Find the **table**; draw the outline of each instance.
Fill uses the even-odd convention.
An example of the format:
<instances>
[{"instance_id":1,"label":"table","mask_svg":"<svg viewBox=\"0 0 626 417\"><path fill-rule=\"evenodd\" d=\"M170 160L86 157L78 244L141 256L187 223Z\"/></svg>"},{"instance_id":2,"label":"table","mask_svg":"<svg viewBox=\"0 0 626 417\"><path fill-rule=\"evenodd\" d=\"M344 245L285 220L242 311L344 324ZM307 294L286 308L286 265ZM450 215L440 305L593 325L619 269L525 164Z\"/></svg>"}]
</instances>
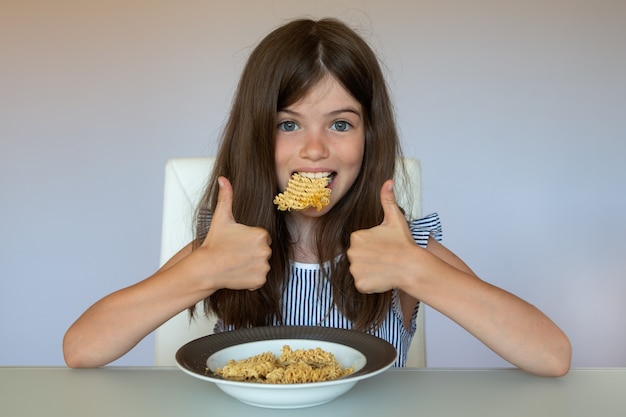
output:
<instances>
[{"instance_id":1,"label":"table","mask_svg":"<svg viewBox=\"0 0 626 417\"><path fill-rule=\"evenodd\" d=\"M457 416L470 417L507 416L549 416L626 417L626 368L598 369L575 369L563 378L546 378L534 376L515 369L391 369L369 379L360 382L350 391L330 403L298 410L278 410L259 408L243 404L223 393L212 383L193 378L176 368L159 367L126 368L120 367L80 370L64 368L2 367L0 371L0 416L10 417L33 416L57 417L142 416L158 417L163 416L273 416L363 416Z\"/></svg>"}]
</instances>

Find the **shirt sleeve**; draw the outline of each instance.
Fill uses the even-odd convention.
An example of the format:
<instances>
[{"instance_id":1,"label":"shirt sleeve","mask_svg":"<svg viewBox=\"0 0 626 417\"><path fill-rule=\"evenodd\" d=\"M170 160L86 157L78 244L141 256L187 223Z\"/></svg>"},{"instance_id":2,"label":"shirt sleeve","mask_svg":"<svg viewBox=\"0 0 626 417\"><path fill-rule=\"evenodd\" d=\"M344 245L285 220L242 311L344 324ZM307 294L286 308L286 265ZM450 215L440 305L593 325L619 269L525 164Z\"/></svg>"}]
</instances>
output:
<instances>
[{"instance_id":1,"label":"shirt sleeve","mask_svg":"<svg viewBox=\"0 0 626 417\"><path fill-rule=\"evenodd\" d=\"M440 242L442 239L442 231L441 222L438 213L433 213L419 219L413 220L409 223L409 228L413 238L418 245L425 248L427 245L429 237L431 237Z\"/></svg>"}]
</instances>

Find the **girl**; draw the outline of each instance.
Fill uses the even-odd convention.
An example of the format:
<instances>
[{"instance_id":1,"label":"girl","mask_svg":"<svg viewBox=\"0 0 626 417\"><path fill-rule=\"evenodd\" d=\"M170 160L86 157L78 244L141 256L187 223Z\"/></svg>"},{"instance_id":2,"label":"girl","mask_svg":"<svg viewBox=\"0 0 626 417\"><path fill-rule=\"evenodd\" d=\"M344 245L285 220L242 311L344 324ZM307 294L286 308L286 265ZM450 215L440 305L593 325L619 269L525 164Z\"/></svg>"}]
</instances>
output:
<instances>
[{"instance_id":1,"label":"girl","mask_svg":"<svg viewBox=\"0 0 626 417\"><path fill-rule=\"evenodd\" d=\"M334 326L370 332L391 342L400 353L396 365L403 367L421 301L451 318L512 364L538 375L564 375L570 367L571 347L566 335L540 311L519 298L479 279L461 260L437 241L441 234L437 215L408 222L395 200L392 180L401 152L392 109L384 78L376 57L365 41L339 20L296 20L273 31L254 49L243 72L225 130L212 177L198 211L196 238L148 279L109 295L92 306L69 328L64 339L65 360L70 367L98 367L116 359L171 317L205 299L205 310L215 312L219 319L216 332L250 326L292 324ZM279 212L273 203L274 196L285 188L293 173L329 176L330 202L324 207Z\"/></svg>"}]
</instances>

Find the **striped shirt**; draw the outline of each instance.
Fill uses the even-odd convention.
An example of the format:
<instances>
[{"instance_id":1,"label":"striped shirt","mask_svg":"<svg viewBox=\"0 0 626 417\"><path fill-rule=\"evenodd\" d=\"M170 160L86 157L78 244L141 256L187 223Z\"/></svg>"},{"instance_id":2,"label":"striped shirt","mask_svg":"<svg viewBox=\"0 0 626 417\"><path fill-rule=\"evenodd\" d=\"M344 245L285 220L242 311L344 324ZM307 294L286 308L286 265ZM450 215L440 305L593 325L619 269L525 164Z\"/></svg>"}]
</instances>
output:
<instances>
[{"instance_id":1,"label":"striped shirt","mask_svg":"<svg viewBox=\"0 0 626 417\"><path fill-rule=\"evenodd\" d=\"M282 299L283 325L322 326L348 329L352 329L352 323L339 312L332 302L332 293L330 283L322 277L320 265L295 262L290 264L288 280ZM380 327L368 332L385 340L396 348L399 356L393 366L403 367L406 363L409 347L416 330L416 320L419 307L418 302L412 316L408 328L404 324L398 290L394 289L392 293L392 305L385 319ZM417 244L422 247L426 247L429 236L441 241L442 234L439 216L435 213L423 218L411 221L409 225L411 234ZM227 330L221 321L217 322L214 332L219 332ZM274 325L280 324L276 319Z\"/></svg>"}]
</instances>

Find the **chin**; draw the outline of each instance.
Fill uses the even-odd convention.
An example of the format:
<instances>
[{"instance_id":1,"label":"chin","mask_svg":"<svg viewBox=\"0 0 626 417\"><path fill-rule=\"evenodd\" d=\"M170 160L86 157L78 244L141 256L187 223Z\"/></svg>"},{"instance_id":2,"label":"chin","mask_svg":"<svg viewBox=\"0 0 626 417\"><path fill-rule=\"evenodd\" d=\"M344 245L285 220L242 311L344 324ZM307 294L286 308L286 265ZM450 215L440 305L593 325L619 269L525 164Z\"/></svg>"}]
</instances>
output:
<instances>
[{"instance_id":1,"label":"chin","mask_svg":"<svg viewBox=\"0 0 626 417\"><path fill-rule=\"evenodd\" d=\"M310 207L306 209L299 211L300 214L307 217L318 218L319 218L325 215L331 210L333 206L332 201L330 204L324 207L320 210L319 211L314 207Z\"/></svg>"}]
</instances>

